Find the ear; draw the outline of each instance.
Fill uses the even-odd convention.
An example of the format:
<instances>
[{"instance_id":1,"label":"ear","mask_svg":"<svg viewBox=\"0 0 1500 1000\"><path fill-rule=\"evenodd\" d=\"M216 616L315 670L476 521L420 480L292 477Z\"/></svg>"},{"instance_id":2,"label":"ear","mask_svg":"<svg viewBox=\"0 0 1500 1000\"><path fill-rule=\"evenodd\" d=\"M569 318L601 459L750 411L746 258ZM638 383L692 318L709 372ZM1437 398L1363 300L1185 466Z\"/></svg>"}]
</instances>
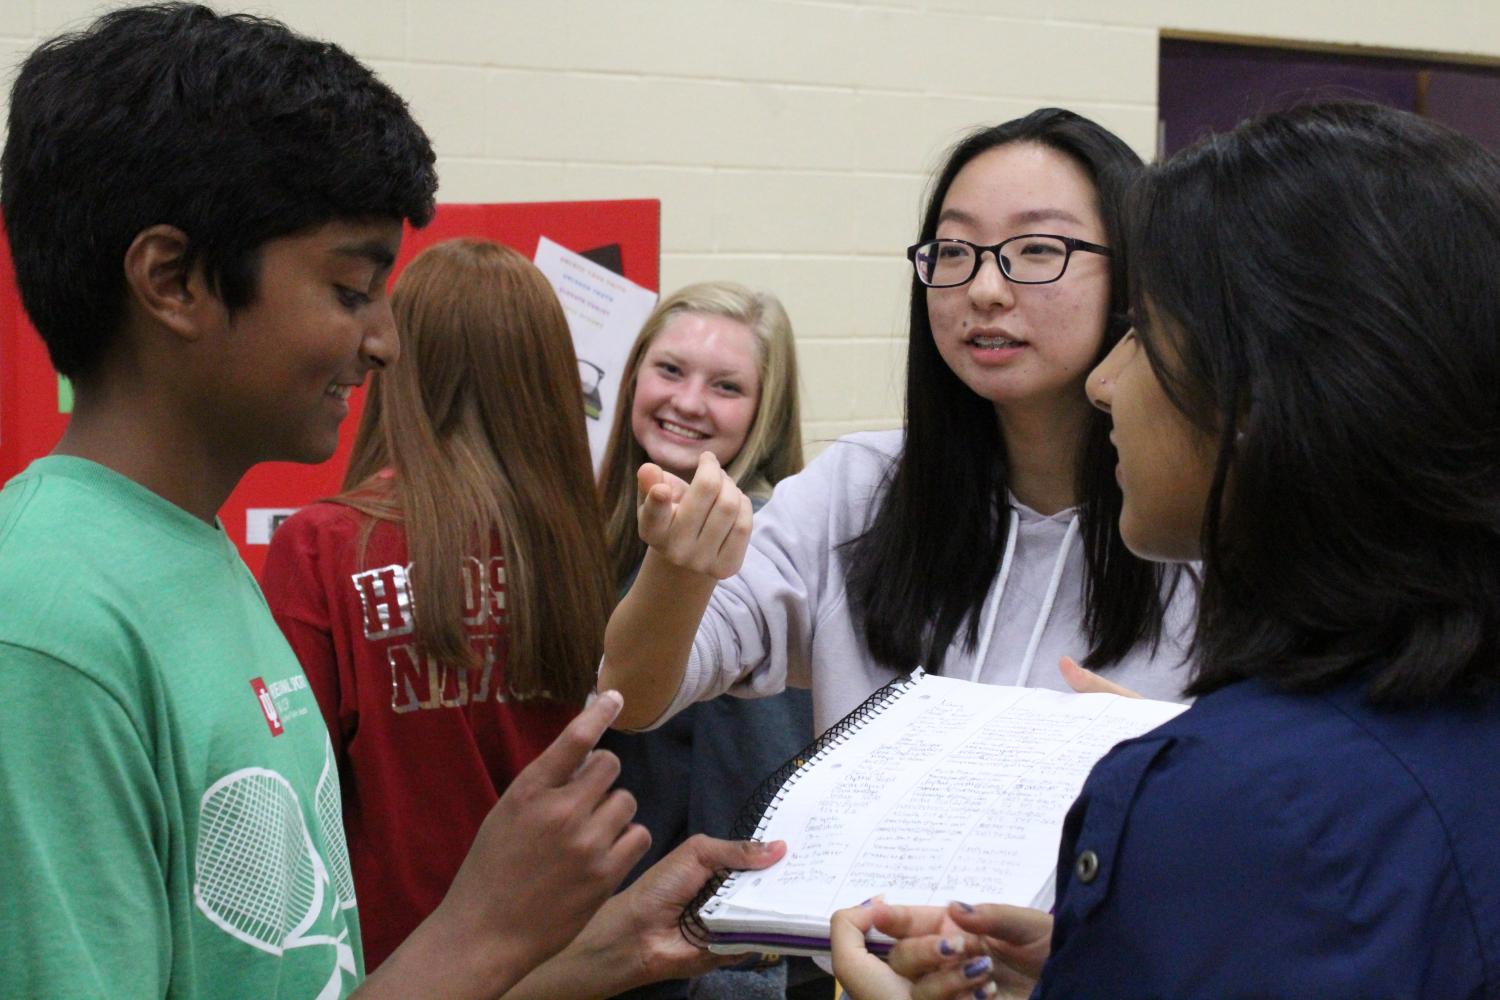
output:
<instances>
[{"instance_id":1,"label":"ear","mask_svg":"<svg viewBox=\"0 0 1500 1000\"><path fill-rule=\"evenodd\" d=\"M203 280L201 268L188 265L189 239L183 231L171 225L155 225L143 230L133 239L124 256L124 272L128 294L135 307L162 327L185 340L197 340L211 317L217 315L220 305Z\"/></svg>"}]
</instances>

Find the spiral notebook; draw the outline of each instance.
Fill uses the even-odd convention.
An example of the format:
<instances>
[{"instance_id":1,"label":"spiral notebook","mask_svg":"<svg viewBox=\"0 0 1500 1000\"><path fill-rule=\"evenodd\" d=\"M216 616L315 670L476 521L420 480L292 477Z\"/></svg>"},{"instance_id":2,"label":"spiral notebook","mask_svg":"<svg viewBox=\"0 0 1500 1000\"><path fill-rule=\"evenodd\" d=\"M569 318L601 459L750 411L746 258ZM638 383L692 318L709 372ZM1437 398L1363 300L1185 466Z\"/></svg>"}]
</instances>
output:
<instances>
[{"instance_id":1,"label":"spiral notebook","mask_svg":"<svg viewBox=\"0 0 1500 1000\"><path fill-rule=\"evenodd\" d=\"M944 904L950 900L1005 903L1051 909L1061 823L1094 763L1117 743L1152 730L1187 707L1174 703L973 683L918 671L885 686L766 780L745 808L735 835L788 842L788 856L765 871L727 873L712 882L683 913L683 930L719 953L828 954L831 913L879 894L894 904Z\"/></svg>"}]
</instances>

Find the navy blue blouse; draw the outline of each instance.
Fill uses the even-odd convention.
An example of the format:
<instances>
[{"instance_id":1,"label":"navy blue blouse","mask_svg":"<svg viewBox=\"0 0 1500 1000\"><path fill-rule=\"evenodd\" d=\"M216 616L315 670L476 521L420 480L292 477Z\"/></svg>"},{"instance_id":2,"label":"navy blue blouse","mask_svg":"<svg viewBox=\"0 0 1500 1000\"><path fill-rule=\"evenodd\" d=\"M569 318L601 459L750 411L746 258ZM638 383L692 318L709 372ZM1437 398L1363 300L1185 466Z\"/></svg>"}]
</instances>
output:
<instances>
[{"instance_id":1,"label":"navy blue blouse","mask_svg":"<svg viewBox=\"0 0 1500 1000\"><path fill-rule=\"evenodd\" d=\"M1035 995L1131 997L1500 997L1500 696L1477 697L1432 708L1386 712L1366 705L1353 685L1322 695L1286 695L1261 682L1242 682L1202 698L1188 711L1144 737L1119 745L1097 765L1066 820L1060 850L1057 907L1052 952Z\"/></svg>"}]
</instances>

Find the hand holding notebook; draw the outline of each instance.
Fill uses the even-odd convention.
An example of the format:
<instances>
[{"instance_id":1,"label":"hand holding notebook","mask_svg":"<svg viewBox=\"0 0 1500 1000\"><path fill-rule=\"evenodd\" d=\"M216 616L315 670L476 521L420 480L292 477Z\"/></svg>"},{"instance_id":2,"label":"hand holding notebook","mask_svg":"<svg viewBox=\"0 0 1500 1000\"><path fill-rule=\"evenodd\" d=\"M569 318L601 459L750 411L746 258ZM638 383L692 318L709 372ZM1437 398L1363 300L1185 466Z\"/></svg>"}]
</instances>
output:
<instances>
[{"instance_id":1,"label":"hand holding notebook","mask_svg":"<svg viewBox=\"0 0 1500 1000\"><path fill-rule=\"evenodd\" d=\"M1185 709L1184 705L1101 694L1075 694L972 683L918 672L881 689L768 782L753 809L755 838L787 840L788 856L764 872L730 874L687 922L715 951L826 954L831 912L882 893L891 904L942 904L955 899L1051 908L1059 832L1064 816L1094 763L1117 743L1148 731Z\"/></svg>"}]
</instances>

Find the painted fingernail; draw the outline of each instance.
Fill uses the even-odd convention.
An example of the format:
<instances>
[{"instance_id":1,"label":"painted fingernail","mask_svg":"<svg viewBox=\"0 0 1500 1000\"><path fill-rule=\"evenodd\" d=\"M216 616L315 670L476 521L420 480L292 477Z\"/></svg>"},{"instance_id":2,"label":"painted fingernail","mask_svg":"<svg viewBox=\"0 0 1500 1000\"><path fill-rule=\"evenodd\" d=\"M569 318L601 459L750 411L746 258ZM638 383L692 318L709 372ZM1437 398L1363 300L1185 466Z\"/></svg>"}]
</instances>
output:
<instances>
[{"instance_id":1,"label":"painted fingernail","mask_svg":"<svg viewBox=\"0 0 1500 1000\"><path fill-rule=\"evenodd\" d=\"M963 975L967 978L973 978L988 973L992 967L992 962L989 956L981 956L964 965L962 968Z\"/></svg>"},{"instance_id":2,"label":"painted fingernail","mask_svg":"<svg viewBox=\"0 0 1500 1000\"><path fill-rule=\"evenodd\" d=\"M946 956L951 956L955 953L955 949L948 939L945 938L940 940L938 948L941 955Z\"/></svg>"},{"instance_id":3,"label":"painted fingernail","mask_svg":"<svg viewBox=\"0 0 1500 1000\"><path fill-rule=\"evenodd\" d=\"M860 907L868 907L872 905L874 901L874 897L868 898L859 904Z\"/></svg>"},{"instance_id":4,"label":"painted fingernail","mask_svg":"<svg viewBox=\"0 0 1500 1000\"><path fill-rule=\"evenodd\" d=\"M976 912L973 906L964 902L958 901L954 901L957 906L963 911L967 913L971 913Z\"/></svg>"}]
</instances>

